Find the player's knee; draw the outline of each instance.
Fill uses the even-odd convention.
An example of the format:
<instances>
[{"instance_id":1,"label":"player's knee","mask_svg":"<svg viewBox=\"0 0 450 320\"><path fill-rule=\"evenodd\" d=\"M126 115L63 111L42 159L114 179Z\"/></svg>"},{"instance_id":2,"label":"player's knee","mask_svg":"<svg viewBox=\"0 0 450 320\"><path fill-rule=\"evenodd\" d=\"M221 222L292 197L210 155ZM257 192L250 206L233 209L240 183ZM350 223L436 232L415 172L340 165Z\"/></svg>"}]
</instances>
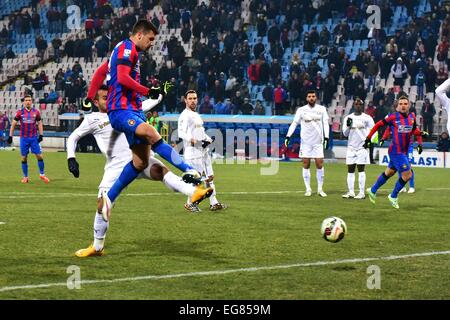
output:
<instances>
[{"instance_id":1,"label":"player's knee","mask_svg":"<svg viewBox=\"0 0 450 320\"><path fill-rule=\"evenodd\" d=\"M364 172L365 170L365 166L363 165L357 165L358 172Z\"/></svg>"},{"instance_id":2,"label":"player's knee","mask_svg":"<svg viewBox=\"0 0 450 320\"><path fill-rule=\"evenodd\" d=\"M150 174L151 178L157 181L162 181L164 176L168 171L168 169L158 164L153 164L150 169Z\"/></svg>"},{"instance_id":3,"label":"player's knee","mask_svg":"<svg viewBox=\"0 0 450 320\"><path fill-rule=\"evenodd\" d=\"M146 167L147 169L148 164L148 160L144 159L133 159L133 166L139 171L143 171Z\"/></svg>"},{"instance_id":4,"label":"player's knee","mask_svg":"<svg viewBox=\"0 0 450 320\"><path fill-rule=\"evenodd\" d=\"M348 173L355 173L355 169L356 169L355 165L349 165L348 168Z\"/></svg>"}]
</instances>

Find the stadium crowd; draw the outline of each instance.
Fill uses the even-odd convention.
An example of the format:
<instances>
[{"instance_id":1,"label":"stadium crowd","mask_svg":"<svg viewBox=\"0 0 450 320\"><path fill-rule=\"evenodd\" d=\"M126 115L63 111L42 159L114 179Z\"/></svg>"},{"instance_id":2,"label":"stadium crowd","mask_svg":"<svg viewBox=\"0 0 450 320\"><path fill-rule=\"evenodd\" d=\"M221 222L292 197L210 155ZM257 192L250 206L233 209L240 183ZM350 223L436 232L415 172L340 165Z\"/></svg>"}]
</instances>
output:
<instances>
[{"instance_id":1,"label":"stadium crowd","mask_svg":"<svg viewBox=\"0 0 450 320\"><path fill-rule=\"evenodd\" d=\"M417 15L418 0L346 0L342 1L318 0L250 0L248 10L242 10L242 1L232 0L226 2L213 0L202 2L189 0L141 1L121 1L121 7L135 8L122 15L115 14L113 5L105 0L90 1L84 0L62 2L51 0L46 16L48 20L47 27L49 32L65 32L66 5L76 4L87 18L84 22L85 33L63 43L57 36L51 41L55 62L66 56L89 62L94 57L106 57L116 43L128 37L128 32L139 18L148 18L158 27L165 24L169 30L181 28L180 39L173 35L159 50L165 62L158 66L151 54L142 53L140 70L142 82L146 86L155 77L162 82L168 80L176 85L165 99L159 111L179 113L184 109L183 94L190 88L199 92L199 113L240 114L266 114L266 106L270 106L272 114L293 114L296 108L305 104L305 92L315 88L323 105L329 107L336 96L339 81L343 81L345 100L360 98L364 100L370 97L365 110L377 121L391 112L394 101L401 93L407 78L410 85L417 85L417 101L424 101L420 110L415 111L422 115L428 131L433 132L433 117L437 110L426 96L448 78L450 23L449 7L440 4L438 0L429 1L431 11ZM30 84L42 103L62 102L74 110L86 93L87 83L80 64L76 62L71 69L60 70L54 79L48 79L45 73L25 75L25 84ZM36 7L44 1L32 1L32 11L11 13L7 24L0 28L0 60L16 56L9 45L15 42L15 34L32 33L36 39L36 47L40 55L49 46L39 33L42 26ZM378 4L381 9L381 27L393 26L393 7L404 6L409 16L391 37L383 29L367 29L365 22L368 16L366 9L369 4ZM354 58L345 50L348 44L367 41ZM380 82L387 79L391 73L395 83L386 94ZM327 20L337 18L341 20L331 29L327 29ZM192 43L192 54L188 57L183 46L187 43ZM164 14L149 13L155 5L160 5ZM255 85L262 92L257 98L250 94ZM51 92L42 92L45 84L50 84ZM299 53L308 53L306 64ZM304 29L305 24L315 24L308 30ZM252 32L256 33L256 39L251 38ZM435 55L439 68L435 67Z\"/></svg>"}]
</instances>

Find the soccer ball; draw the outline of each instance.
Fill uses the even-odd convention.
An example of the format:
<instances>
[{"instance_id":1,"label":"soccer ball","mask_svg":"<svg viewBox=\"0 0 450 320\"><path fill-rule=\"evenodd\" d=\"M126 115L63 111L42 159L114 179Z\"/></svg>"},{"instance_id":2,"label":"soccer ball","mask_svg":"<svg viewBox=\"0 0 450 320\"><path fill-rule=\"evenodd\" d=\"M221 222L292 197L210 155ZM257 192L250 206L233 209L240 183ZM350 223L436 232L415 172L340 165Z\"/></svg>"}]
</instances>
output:
<instances>
[{"instance_id":1,"label":"soccer ball","mask_svg":"<svg viewBox=\"0 0 450 320\"><path fill-rule=\"evenodd\" d=\"M321 233L324 239L330 242L334 242L334 243L338 242L343 239L345 235L347 232L347 228L346 224L341 218L335 217L331 217L324 219L321 226Z\"/></svg>"}]
</instances>

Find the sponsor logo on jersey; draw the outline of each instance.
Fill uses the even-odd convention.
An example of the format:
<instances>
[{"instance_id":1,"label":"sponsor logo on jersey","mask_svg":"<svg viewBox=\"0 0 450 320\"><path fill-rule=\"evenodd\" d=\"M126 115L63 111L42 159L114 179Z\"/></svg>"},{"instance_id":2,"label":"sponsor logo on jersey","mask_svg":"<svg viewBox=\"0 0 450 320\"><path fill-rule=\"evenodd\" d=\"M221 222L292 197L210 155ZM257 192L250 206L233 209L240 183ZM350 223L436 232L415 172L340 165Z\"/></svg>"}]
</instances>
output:
<instances>
[{"instance_id":1,"label":"sponsor logo on jersey","mask_svg":"<svg viewBox=\"0 0 450 320\"><path fill-rule=\"evenodd\" d=\"M136 121L133 119L129 119L128 122L129 126L131 126L131 127L135 125Z\"/></svg>"},{"instance_id":2,"label":"sponsor logo on jersey","mask_svg":"<svg viewBox=\"0 0 450 320\"><path fill-rule=\"evenodd\" d=\"M399 125L398 128L398 132L401 133L410 133L412 130L412 125Z\"/></svg>"}]
</instances>

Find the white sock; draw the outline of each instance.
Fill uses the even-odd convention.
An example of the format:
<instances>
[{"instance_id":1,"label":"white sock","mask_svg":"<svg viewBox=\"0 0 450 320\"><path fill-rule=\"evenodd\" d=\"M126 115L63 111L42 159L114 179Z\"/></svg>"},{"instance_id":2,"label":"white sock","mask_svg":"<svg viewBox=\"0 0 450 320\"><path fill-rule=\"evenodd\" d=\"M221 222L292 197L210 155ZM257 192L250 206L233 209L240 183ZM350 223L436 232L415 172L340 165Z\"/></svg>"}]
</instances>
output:
<instances>
[{"instance_id":1,"label":"white sock","mask_svg":"<svg viewBox=\"0 0 450 320\"><path fill-rule=\"evenodd\" d=\"M306 190L310 190L311 189L310 184L310 169L307 169L303 168L303 178L306 189Z\"/></svg>"},{"instance_id":2,"label":"white sock","mask_svg":"<svg viewBox=\"0 0 450 320\"><path fill-rule=\"evenodd\" d=\"M359 176L358 178L360 193L363 194L365 193L365 188L366 176L365 172L359 172Z\"/></svg>"},{"instance_id":3,"label":"white sock","mask_svg":"<svg viewBox=\"0 0 450 320\"><path fill-rule=\"evenodd\" d=\"M95 218L94 221L94 246L95 250L99 251L103 249L107 230L108 230L109 226L109 221L105 222L103 218L101 213L96 212Z\"/></svg>"},{"instance_id":4,"label":"white sock","mask_svg":"<svg viewBox=\"0 0 450 320\"><path fill-rule=\"evenodd\" d=\"M188 197L192 196L195 190L195 188L193 185L186 183L179 177L172 172L168 171L165 176L164 174L163 181L163 183L170 189L175 192L179 192L188 196Z\"/></svg>"},{"instance_id":5,"label":"white sock","mask_svg":"<svg viewBox=\"0 0 450 320\"><path fill-rule=\"evenodd\" d=\"M210 205L214 206L215 204L219 203L219 202L216 197L216 189L214 184L212 180L211 182L207 183L206 184L207 187L213 188L214 191L213 192L209 199L210 199Z\"/></svg>"},{"instance_id":6,"label":"white sock","mask_svg":"<svg viewBox=\"0 0 450 320\"><path fill-rule=\"evenodd\" d=\"M318 190L322 190L324 179L324 168L320 169L317 169L316 171L316 175L318 186Z\"/></svg>"},{"instance_id":7,"label":"white sock","mask_svg":"<svg viewBox=\"0 0 450 320\"><path fill-rule=\"evenodd\" d=\"M348 173L347 176L347 183L348 189L350 193L354 193L355 174L356 173Z\"/></svg>"}]
</instances>

